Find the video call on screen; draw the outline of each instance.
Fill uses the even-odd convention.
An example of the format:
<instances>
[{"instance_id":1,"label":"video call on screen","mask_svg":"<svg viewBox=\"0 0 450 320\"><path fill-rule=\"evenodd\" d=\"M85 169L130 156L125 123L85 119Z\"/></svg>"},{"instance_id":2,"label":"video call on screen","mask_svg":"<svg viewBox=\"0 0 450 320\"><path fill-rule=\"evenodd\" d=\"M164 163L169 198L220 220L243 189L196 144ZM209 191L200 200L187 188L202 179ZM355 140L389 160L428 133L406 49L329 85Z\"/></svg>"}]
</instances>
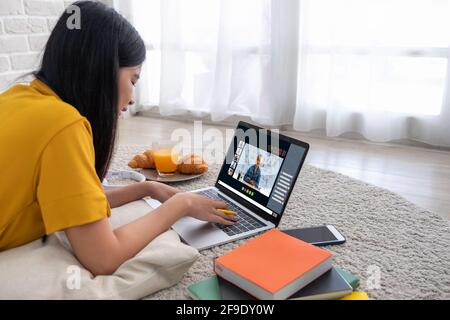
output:
<instances>
[{"instance_id":1,"label":"video call on screen","mask_svg":"<svg viewBox=\"0 0 450 320\"><path fill-rule=\"evenodd\" d=\"M291 186L294 182L299 166L304 155L305 149L301 147L280 139L276 136L272 139L277 139L277 141L271 141L271 137L267 138L264 134L259 134L256 140L247 136L241 137L237 134L234 139L234 144L229 149L226 160L219 177L220 180L244 196L244 198L253 200L272 211L272 216L276 217L283 211ZM264 137L265 141L261 141L261 137Z\"/></svg>"}]
</instances>

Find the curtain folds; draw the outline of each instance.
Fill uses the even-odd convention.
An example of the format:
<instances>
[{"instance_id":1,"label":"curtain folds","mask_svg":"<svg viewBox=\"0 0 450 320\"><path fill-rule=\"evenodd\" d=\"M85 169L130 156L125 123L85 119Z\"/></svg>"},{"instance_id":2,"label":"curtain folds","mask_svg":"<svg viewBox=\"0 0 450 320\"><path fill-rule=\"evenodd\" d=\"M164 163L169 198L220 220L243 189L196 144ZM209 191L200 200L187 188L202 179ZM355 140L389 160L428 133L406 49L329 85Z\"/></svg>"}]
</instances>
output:
<instances>
[{"instance_id":1,"label":"curtain folds","mask_svg":"<svg viewBox=\"0 0 450 320\"><path fill-rule=\"evenodd\" d=\"M450 91L448 58L450 54L450 1L442 0L244 0L115 0L115 5L131 19L146 41L148 49L148 58L143 70L138 96L139 108L158 106L162 115L180 115L190 112L198 116L209 115L216 122L235 115L248 117L263 125L291 125L300 132L323 128L330 137L349 132L356 132L373 141L387 141L401 139L410 139L441 146L450 146Z\"/></svg>"}]
</instances>

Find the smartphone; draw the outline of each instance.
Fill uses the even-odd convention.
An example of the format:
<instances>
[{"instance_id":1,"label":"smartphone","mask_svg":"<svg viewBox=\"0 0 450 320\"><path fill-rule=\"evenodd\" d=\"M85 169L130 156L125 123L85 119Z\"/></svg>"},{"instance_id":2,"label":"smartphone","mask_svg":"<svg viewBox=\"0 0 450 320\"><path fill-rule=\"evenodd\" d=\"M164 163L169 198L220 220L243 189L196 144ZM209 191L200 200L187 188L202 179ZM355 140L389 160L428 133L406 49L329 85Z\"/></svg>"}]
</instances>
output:
<instances>
[{"instance_id":1,"label":"smartphone","mask_svg":"<svg viewBox=\"0 0 450 320\"><path fill-rule=\"evenodd\" d=\"M346 241L344 236L332 225L324 225L322 226L296 229L284 230L281 231L296 238L311 244L318 246L335 245L344 243Z\"/></svg>"}]
</instances>

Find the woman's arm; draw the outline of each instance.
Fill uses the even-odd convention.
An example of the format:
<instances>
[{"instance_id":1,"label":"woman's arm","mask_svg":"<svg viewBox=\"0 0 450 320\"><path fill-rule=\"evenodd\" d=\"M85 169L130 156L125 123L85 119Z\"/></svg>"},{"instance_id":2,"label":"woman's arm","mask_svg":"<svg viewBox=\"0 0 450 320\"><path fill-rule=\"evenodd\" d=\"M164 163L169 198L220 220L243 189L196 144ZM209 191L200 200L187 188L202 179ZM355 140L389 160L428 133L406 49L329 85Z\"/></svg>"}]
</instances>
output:
<instances>
[{"instance_id":1,"label":"woman's arm","mask_svg":"<svg viewBox=\"0 0 450 320\"><path fill-rule=\"evenodd\" d=\"M111 274L123 263L134 256L146 246L149 242L168 229L180 218L187 215L203 220L230 225L234 223L228 219L237 219L216 209L226 209L226 204L220 201L213 200L193 193L178 193L150 213L117 229L113 230L108 219L104 219L93 223L67 229L65 232L78 259L83 265L95 275L106 275Z\"/></svg>"},{"instance_id":2,"label":"woman's arm","mask_svg":"<svg viewBox=\"0 0 450 320\"><path fill-rule=\"evenodd\" d=\"M146 182L137 183L127 186L119 188L113 188L105 190L105 194L109 202L111 208L119 207L127 203L141 199L147 196L151 196L151 197L160 201L160 202L164 202L177 193L181 192L177 189L164 184L152 181L144 181Z\"/></svg>"}]
</instances>

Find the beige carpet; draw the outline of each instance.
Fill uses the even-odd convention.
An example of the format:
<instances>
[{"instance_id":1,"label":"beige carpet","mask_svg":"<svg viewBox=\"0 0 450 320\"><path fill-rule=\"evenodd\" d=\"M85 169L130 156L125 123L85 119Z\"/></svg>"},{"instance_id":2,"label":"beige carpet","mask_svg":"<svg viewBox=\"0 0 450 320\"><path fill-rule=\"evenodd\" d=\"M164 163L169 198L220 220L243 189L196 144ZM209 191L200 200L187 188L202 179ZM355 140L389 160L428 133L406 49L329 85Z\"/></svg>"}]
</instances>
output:
<instances>
[{"instance_id":1,"label":"beige carpet","mask_svg":"<svg viewBox=\"0 0 450 320\"><path fill-rule=\"evenodd\" d=\"M348 240L344 245L326 247L334 254L334 264L358 276L361 281L360 291L367 291L371 299L450 299L450 224L438 215L419 208L398 195L386 190L359 181L343 175L306 165L301 172L280 225L280 229L313 226L323 224L334 224L345 236ZM179 284L151 295L147 299L189 299L185 289L188 285L213 275L213 260L247 240L243 240L203 251L201 257L192 267ZM128 169L126 164L133 155L146 149L146 146L119 146L110 169ZM183 190L191 190L214 184L220 166L213 166L207 174L196 180L176 185Z\"/></svg>"}]
</instances>

